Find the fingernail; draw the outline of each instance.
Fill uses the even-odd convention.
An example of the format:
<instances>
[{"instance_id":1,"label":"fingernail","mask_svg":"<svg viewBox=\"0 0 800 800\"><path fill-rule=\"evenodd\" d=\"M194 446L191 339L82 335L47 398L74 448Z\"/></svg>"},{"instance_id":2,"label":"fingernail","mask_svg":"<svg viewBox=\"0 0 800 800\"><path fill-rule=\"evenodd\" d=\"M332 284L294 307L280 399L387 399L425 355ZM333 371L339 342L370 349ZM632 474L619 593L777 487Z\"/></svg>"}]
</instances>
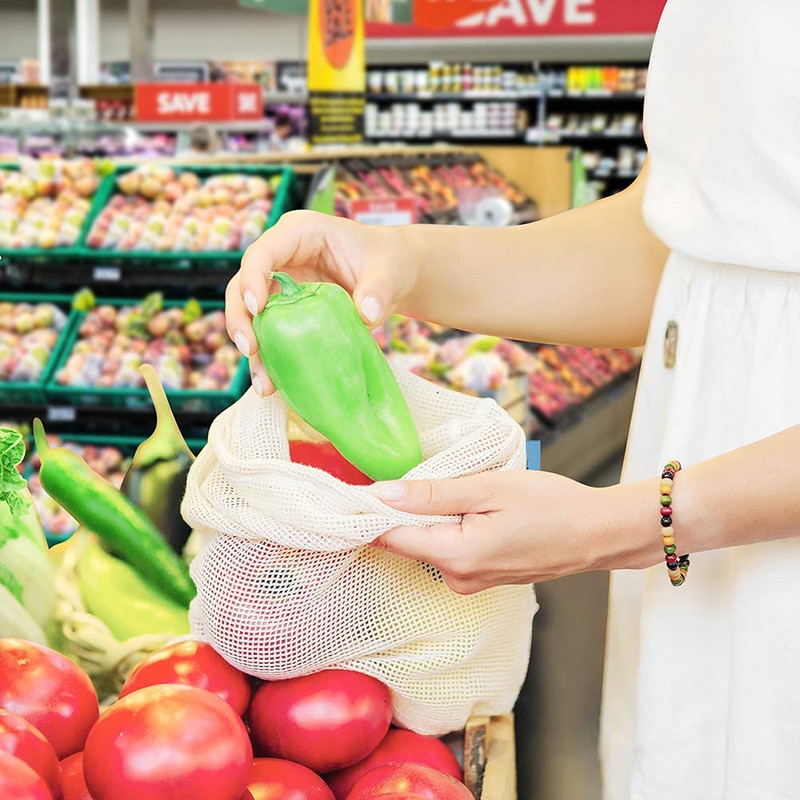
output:
<instances>
[{"instance_id":1,"label":"fingernail","mask_svg":"<svg viewBox=\"0 0 800 800\"><path fill-rule=\"evenodd\" d=\"M370 295L363 298L361 305L361 312L368 321L375 323L380 319L381 311L380 304L376 297Z\"/></svg>"},{"instance_id":2,"label":"fingernail","mask_svg":"<svg viewBox=\"0 0 800 800\"><path fill-rule=\"evenodd\" d=\"M253 375L251 378L252 385L256 393L259 397L263 397L263 389L261 381L257 375Z\"/></svg>"},{"instance_id":3,"label":"fingernail","mask_svg":"<svg viewBox=\"0 0 800 800\"><path fill-rule=\"evenodd\" d=\"M407 494L407 488L403 482L395 481L389 482L382 482L374 484L375 493L380 499L388 501L398 501L404 499Z\"/></svg>"},{"instance_id":4,"label":"fingernail","mask_svg":"<svg viewBox=\"0 0 800 800\"><path fill-rule=\"evenodd\" d=\"M249 356L250 347L246 337L241 331L236 331L233 336L234 342L238 350L245 356Z\"/></svg>"},{"instance_id":5,"label":"fingernail","mask_svg":"<svg viewBox=\"0 0 800 800\"><path fill-rule=\"evenodd\" d=\"M256 316L258 312L258 304L255 296L251 290L245 290L243 294L243 301L247 310L252 316Z\"/></svg>"}]
</instances>

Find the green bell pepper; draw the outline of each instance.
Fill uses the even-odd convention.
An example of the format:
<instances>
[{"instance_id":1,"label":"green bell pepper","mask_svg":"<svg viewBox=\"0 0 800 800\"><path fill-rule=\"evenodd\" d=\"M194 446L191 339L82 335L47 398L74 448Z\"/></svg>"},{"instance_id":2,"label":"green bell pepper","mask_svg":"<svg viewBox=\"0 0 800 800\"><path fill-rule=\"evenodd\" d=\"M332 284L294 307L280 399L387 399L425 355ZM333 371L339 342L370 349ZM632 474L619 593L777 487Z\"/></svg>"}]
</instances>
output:
<instances>
[{"instance_id":1,"label":"green bell pepper","mask_svg":"<svg viewBox=\"0 0 800 800\"><path fill-rule=\"evenodd\" d=\"M297 283L286 273L273 273L272 278L280 285L280 291L270 297L264 310L252 320L260 356L266 371L284 402L305 422L328 439L344 457L373 480L398 479L422 461L421 445L414 421L389 365L380 348L359 316L349 294L341 287L332 283Z\"/></svg>"}]
</instances>

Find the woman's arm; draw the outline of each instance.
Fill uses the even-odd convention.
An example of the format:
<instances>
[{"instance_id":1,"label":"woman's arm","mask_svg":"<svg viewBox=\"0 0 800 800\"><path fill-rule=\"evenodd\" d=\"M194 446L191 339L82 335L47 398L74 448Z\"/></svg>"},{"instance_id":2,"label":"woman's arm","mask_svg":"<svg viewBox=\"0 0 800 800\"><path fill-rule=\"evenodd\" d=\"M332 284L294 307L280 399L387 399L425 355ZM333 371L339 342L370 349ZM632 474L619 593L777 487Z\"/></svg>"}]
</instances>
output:
<instances>
[{"instance_id":1,"label":"woman's arm","mask_svg":"<svg viewBox=\"0 0 800 800\"><path fill-rule=\"evenodd\" d=\"M404 526L388 532L376 544L381 547L440 567L449 585L459 592L473 592L498 584L531 583L591 570L638 569L664 562L659 523L659 478L597 490L552 473L520 472L490 473L447 481L405 481L376 485L376 490L388 505L413 513L464 514L462 522L425 529ZM679 471L673 487L674 531L679 555L800 536L800 499L795 471L800 458L800 424L761 441ZM702 576L689 573L689 580L702 580Z\"/></svg>"},{"instance_id":2,"label":"woman's arm","mask_svg":"<svg viewBox=\"0 0 800 800\"><path fill-rule=\"evenodd\" d=\"M648 166L628 189L611 197L532 224L510 228L455 228L440 226L420 226L404 229L406 258L419 266L419 278L403 309L415 317L464 329L524 340L594 346L634 346L644 344L654 299L668 250L645 225L641 212Z\"/></svg>"},{"instance_id":3,"label":"woman's arm","mask_svg":"<svg viewBox=\"0 0 800 800\"><path fill-rule=\"evenodd\" d=\"M273 271L288 271L301 280L334 280L351 292L364 320L374 327L396 311L453 327L536 341L609 346L643 344L667 249L643 224L642 201L647 174L647 166L629 189L612 197L530 225L499 229L422 225L394 228L365 225L309 211L290 212L248 249L226 292L226 319L230 336L251 360L251 372L268 392L270 384L258 357L251 319L266 304Z\"/></svg>"},{"instance_id":4,"label":"woman's arm","mask_svg":"<svg viewBox=\"0 0 800 800\"><path fill-rule=\"evenodd\" d=\"M691 553L800 536L800 501L795 472L800 462L800 424L765 439L682 470L676 476L673 489L674 523L676 543L680 553ZM604 525L600 532L602 547L595 556L598 566L605 568L647 566L664 558L658 540L658 494L660 479L616 486L609 490ZM619 537L613 532L616 527L626 535Z\"/></svg>"}]
</instances>

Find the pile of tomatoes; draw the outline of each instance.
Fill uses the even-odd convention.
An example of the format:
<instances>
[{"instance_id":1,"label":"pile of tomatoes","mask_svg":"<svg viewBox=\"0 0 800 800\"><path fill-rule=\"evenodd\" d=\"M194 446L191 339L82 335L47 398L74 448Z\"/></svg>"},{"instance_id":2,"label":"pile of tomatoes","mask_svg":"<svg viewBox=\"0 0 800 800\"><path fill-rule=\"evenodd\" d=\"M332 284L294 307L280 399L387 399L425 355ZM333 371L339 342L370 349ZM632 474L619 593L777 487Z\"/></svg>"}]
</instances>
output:
<instances>
[{"instance_id":1,"label":"pile of tomatoes","mask_svg":"<svg viewBox=\"0 0 800 800\"><path fill-rule=\"evenodd\" d=\"M198 800L475 800L461 780L460 765L448 747L438 739L391 727L392 712L389 691L379 680L356 672L332 670L293 679L257 684L227 663L207 644L191 641L172 644L146 658L131 673L117 701L100 714L97 695L88 677L68 658L45 647L13 639L0 639L0 797L18 800L160 800L179 798Z\"/></svg>"}]
</instances>

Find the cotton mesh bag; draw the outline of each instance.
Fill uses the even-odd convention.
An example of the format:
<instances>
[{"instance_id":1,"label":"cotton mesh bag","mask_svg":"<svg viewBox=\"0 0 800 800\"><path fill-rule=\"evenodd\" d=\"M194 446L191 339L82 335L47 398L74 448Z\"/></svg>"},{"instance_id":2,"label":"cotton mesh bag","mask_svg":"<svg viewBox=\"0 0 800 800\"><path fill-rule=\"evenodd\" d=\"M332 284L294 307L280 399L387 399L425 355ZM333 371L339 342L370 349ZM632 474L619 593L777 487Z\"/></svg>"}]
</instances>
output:
<instances>
[{"instance_id":1,"label":"cotton mesh bag","mask_svg":"<svg viewBox=\"0 0 800 800\"><path fill-rule=\"evenodd\" d=\"M463 728L471 714L502 714L512 709L527 671L533 616L537 608L532 586L503 586L464 597L450 590L436 568L367 545L388 529L405 524L428 526L454 518L412 515L388 507L377 498L370 486L350 486L320 470L290 462L286 406L277 395L262 400L251 390L213 421L207 444L191 468L181 512L200 537L201 548L190 569L198 591L189 611L193 634L212 644L225 659L244 672L265 680L285 679L331 668L359 671L383 681L392 692L395 723L423 734L440 735ZM523 430L493 401L452 392L401 370L394 373L418 428L425 460L405 476L410 479L452 478L485 472L523 469L526 461Z\"/></svg>"}]
</instances>

